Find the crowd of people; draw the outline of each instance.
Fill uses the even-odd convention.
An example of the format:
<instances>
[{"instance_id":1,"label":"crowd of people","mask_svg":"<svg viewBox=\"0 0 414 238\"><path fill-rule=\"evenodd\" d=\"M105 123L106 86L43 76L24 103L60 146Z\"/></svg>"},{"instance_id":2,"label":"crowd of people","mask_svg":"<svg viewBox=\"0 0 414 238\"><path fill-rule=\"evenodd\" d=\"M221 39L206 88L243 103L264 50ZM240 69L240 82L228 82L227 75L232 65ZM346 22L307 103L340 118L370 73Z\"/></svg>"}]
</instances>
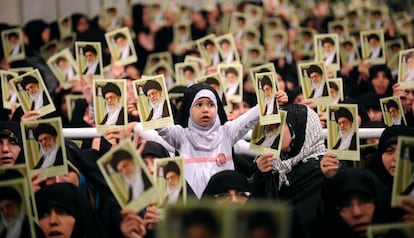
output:
<instances>
[{"instance_id":1,"label":"crowd of people","mask_svg":"<svg viewBox=\"0 0 414 238\"><path fill-rule=\"evenodd\" d=\"M0 52L1 97L0 104L0 237L155 237L161 221L169 222L161 213L172 203L183 203L187 200L206 201L216 206L230 203L245 206L257 200L288 201L290 206L288 237L367 237L369 225L414 223L414 199L403 197L391 206L396 165L401 156L398 150L399 137L414 138L414 86L409 82L414 51L404 55L398 64L392 64L392 53L383 54L365 43L360 31L375 31L366 37L368 42L383 40L383 47L401 42L400 51L414 49L414 13L404 1L368 0L324 1L264 1L221 1L196 10L178 1L167 1L169 5L156 3L127 5L127 14L121 17L116 6L107 7L99 17L76 13L50 23L37 19L20 26L0 23L3 43ZM148 188L156 185L151 178L158 176L165 179L164 197L152 197L142 210L123 206L113 191L97 162L111 152L110 161L103 165L113 179L122 181L126 188L125 203L140 199ZM181 222L181 237L219 237L224 224L217 223L211 211L201 210L186 213ZM244 237L280 237L282 229L272 215L260 210L249 223ZM284 122L263 124L264 136L255 145L279 150L280 154L251 152L246 134L261 122L262 117L277 114L281 111L287 112ZM59 117L64 128L93 128L101 125L110 126L97 138L60 140L62 133L56 124L50 123ZM55 65L64 67L61 74L71 85L62 84L47 63L48 59L60 51L69 50L73 58L79 55L75 42L82 42L82 69L66 58L55 59ZM331 121L337 123L339 136L333 141L333 150L353 150L359 152L350 162L329 149L323 131ZM119 44L117 56L111 55L104 33L126 26L131 34L133 46L129 45L125 31L113 35L114 44ZM358 139L355 132L359 128L383 128L380 138ZM116 147L125 140L131 142L145 166L136 170L134 152ZM172 117L175 124L145 130L142 123ZM313 99L322 96L331 97L338 110L329 115L319 108L328 104ZM342 57L353 44L361 57L368 48L372 53L355 64L356 58ZM184 166L171 160L159 169L154 163L155 159L176 157L182 156ZM65 172L55 176L45 175L42 169L62 165ZM97 101L106 105L99 122L94 120L99 107L93 103ZM255 74L250 70L264 65L272 65L254 72L265 76L255 83ZM148 97L147 113L140 110L141 96ZM117 61L135 54L137 62L124 64ZM413 237L414 230L399 230L399 237ZM30 131L23 126L40 120L44 121ZM326 33L330 35L320 39L320 53L314 35ZM26 91L28 96L19 101L14 91ZM414 145L409 145L405 155L414 158ZM328 54L313 65L314 57L322 52ZM94 88L95 79L112 79ZM393 228L374 237L390 237ZM372 54L384 56L385 63L374 60ZM147 78L163 74L164 82ZM41 111L46 105L53 105L55 110ZM32 72L26 68L39 69L40 78ZM342 105L356 105L354 113ZM39 147L39 162L32 152ZM297 68L302 62L307 62L308 68ZM263 100L256 96L257 90L262 90ZM206 78L206 83L198 83L197 78ZM209 81L207 76L221 74ZM141 80L148 80L143 84L133 83ZM258 226L264 230L249 231ZM185 65L181 71L175 64ZM24 140L30 140L30 149ZM34 165L26 171L29 162ZM163 57L152 57L161 53Z\"/></svg>"}]
</instances>

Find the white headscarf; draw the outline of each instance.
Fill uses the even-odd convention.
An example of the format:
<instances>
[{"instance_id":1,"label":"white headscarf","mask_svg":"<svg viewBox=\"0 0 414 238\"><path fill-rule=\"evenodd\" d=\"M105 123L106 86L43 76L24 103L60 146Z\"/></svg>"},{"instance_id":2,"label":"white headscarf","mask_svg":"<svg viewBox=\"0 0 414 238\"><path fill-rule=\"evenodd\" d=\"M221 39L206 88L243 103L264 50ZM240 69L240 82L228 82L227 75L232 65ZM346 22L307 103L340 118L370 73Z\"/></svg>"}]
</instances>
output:
<instances>
[{"instance_id":1,"label":"white headscarf","mask_svg":"<svg viewBox=\"0 0 414 238\"><path fill-rule=\"evenodd\" d=\"M199 150L203 151L207 151L211 150L216 147L221 143L223 135L219 130L221 125L219 117L217 111L217 101L215 96L213 92L207 89L202 89L197 93L192 102L191 108L197 100L201 98L208 98L212 100L216 108L216 117L213 122L209 125L204 127L197 124L193 119L190 107L190 117L188 123L188 130L187 137L190 142L193 146Z\"/></svg>"}]
</instances>

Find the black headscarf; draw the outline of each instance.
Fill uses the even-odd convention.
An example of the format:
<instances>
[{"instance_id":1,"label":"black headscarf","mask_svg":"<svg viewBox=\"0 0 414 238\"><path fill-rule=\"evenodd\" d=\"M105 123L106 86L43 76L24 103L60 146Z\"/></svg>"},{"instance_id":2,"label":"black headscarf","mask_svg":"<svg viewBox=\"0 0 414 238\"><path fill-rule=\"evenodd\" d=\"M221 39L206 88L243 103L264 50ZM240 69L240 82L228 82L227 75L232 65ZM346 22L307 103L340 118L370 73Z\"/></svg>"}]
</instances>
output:
<instances>
[{"instance_id":1,"label":"black headscarf","mask_svg":"<svg viewBox=\"0 0 414 238\"><path fill-rule=\"evenodd\" d=\"M344 199L348 198L352 194L358 194L374 199L375 209L371 223L371 224L375 224L387 222L390 220L390 210L389 206L390 202L387 192L375 175L363 168L348 168L339 171L333 178L326 180L322 190L324 211L322 227L324 227L322 233L326 233L324 237L337 237L344 238L361 237L356 232L352 230L340 215L337 207L344 203Z\"/></svg>"},{"instance_id":2,"label":"black headscarf","mask_svg":"<svg viewBox=\"0 0 414 238\"><path fill-rule=\"evenodd\" d=\"M203 193L202 197L206 197L211 196L222 193L226 193L232 189L236 190L239 192L250 192L250 188L246 177L242 174L236 171L232 170L226 170L215 174L210 179Z\"/></svg>"},{"instance_id":3,"label":"black headscarf","mask_svg":"<svg viewBox=\"0 0 414 238\"><path fill-rule=\"evenodd\" d=\"M20 125L20 124L14 121L0 121L0 133L10 131L13 134L12 137L15 137L17 143L20 146L21 150L15 162L15 164L22 164L25 162L24 155L23 145L21 132ZM0 137L6 137L6 135L3 133L4 134ZM10 138L10 136L7 136L8 137Z\"/></svg>"},{"instance_id":4,"label":"black headscarf","mask_svg":"<svg viewBox=\"0 0 414 238\"><path fill-rule=\"evenodd\" d=\"M206 89L212 91L216 98L217 104L217 113L220 119L221 125L223 125L227 120L226 111L225 113L224 108L220 98L217 93L212 87L207 84L202 83L204 84L194 84L188 88L187 89L184 94L183 98L183 102L181 107L177 115L177 123L183 127L185 128L188 127L188 120L190 116L190 112L193 100L199 91Z\"/></svg>"},{"instance_id":5,"label":"black headscarf","mask_svg":"<svg viewBox=\"0 0 414 238\"><path fill-rule=\"evenodd\" d=\"M24 31L28 38L29 42L29 49L35 51L39 51L41 46L47 43L43 41L42 36L43 31L47 28L48 28L48 25L42 20L34 20L27 23L24 28Z\"/></svg>"},{"instance_id":6,"label":"black headscarf","mask_svg":"<svg viewBox=\"0 0 414 238\"><path fill-rule=\"evenodd\" d=\"M393 182L393 176L386 170L382 161L382 155L388 146L393 144L397 144L398 136L414 136L414 129L411 127L400 125L395 125L385 129L381 135L378 145L377 153L368 161L366 168L373 172L389 190L391 193Z\"/></svg>"},{"instance_id":7,"label":"black headscarf","mask_svg":"<svg viewBox=\"0 0 414 238\"><path fill-rule=\"evenodd\" d=\"M391 96L393 95L392 87L395 82L392 76L390 69L385 65L373 65L369 70L369 80L371 88L372 91L376 93L372 85L372 81L376 76L378 72L384 72L385 76L389 81L389 85L386 92L382 95L377 95L381 98Z\"/></svg>"},{"instance_id":8,"label":"black headscarf","mask_svg":"<svg viewBox=\"0 0 414 238\"><path fill-rule=\"evenodd\" d=\"M63 209L75 218L75 225L74 225L71 237L84 237L93 238L107 237L105 232L96 215L90 206L84 195L79 188L69 183L57 183L45 187L39 190L35 195L37 211L41 220L42 215L47 213L52 208L59 208Z\"/></svg>"}]
</instances>

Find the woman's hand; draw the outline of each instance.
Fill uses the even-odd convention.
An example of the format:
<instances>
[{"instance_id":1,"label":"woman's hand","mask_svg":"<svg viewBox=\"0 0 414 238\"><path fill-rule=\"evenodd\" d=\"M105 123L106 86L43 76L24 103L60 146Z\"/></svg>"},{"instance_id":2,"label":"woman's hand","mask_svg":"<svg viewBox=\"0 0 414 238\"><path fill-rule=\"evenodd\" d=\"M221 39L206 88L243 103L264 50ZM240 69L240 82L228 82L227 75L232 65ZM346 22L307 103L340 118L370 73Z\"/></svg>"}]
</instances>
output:
<instances>
[{"instance_id":1,"label":"woman's hand","mask_svg":"<svg viewBox=\"0 0 414 238\"><path fill-rule=\"evenodd\" d=\"M121 212L122 218L121 227L121 231L123 235L127 238L141 238L145 236L146 232L145 224L144 220L140 217L138 215L135 211L127 209L123 209Z\"/></svg>"},{"instance_id":2,"label":"woman's hand","mask_svg":"<svg viewBox=\"0 0 414 238\"><path fill-rule=\"evenodd\" d=\"M271 162L275 159L271 153L266 153L268 154L263 154L259 156L259 157L256 161L257 166L260 171L264 173L271 171L272 169L273 163Z\"/></svg>"},{"instance_id":3,"label":"woman's hand","mask_svg":"<svg viewBox=\"0 0 414 238\"><path fill-rule=\"evenodd\" d=\"M321 170L325 177L330 178L331 178L336 175L340 166L340 163L338 159L337 158L336 154L335 154L331 152L327 152L323 157L320 163L320 166Z\"/></svg>"},{"instance_id":4,"label":"woman's hand","mask_svg":"<svg viewBox=\"0 0 414 238\"><path fill-rule=\"evenodd\" d=\"M286 92L281 90L280 90L278 91L277 91L276 95L275 95L279 105L283 105L287 103L288 101L288 96Z\"/></svg>"}]
</instances>

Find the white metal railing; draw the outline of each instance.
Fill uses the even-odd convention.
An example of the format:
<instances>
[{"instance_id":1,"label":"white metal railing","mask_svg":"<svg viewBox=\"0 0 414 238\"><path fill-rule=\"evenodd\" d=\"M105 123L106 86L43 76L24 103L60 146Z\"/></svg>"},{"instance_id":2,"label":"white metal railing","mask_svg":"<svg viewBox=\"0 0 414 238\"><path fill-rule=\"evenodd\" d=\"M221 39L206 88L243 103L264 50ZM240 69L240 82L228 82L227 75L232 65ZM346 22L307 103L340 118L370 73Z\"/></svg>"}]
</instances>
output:
<instances>
[{"instance_id":1,"label":"white metal railing","mask_svg":"<svg viewBox=\"0 0 414 238\"><path fill-rule=\"evenodd\" d=\"M65 138L77 138L81 139L88 138L100 137L102 135L97 132L96 128L64 128L63 130L63 134ZM384 128L359 128L359 136L361 139L374 138L379 138ZM327 134L327 129L323 129L323 135L325 139ZM249 133L244 137L248 140L251 136L251 131L249 131Z\"/></svg>"}]
</instances>

